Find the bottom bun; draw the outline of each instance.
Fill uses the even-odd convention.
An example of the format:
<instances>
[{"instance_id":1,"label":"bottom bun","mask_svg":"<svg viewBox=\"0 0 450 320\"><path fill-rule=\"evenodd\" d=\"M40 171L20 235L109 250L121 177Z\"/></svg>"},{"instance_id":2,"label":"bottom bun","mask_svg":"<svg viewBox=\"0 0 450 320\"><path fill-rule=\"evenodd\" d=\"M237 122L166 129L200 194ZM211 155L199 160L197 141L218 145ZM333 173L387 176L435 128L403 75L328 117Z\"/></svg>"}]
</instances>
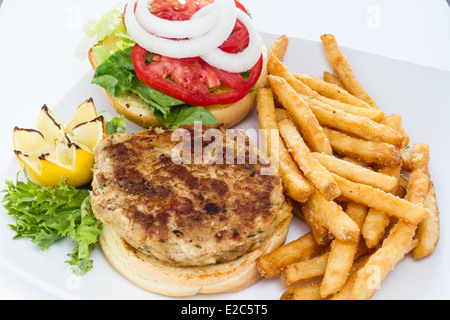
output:
<instances>
[{"instance_id":1,"label":"bottom bun","mask_svg":"<svg viewBox=\"0 0 450 320\"><path fill-rule=\"evenodd\" d=\"M104 94L111 105L117 112L132 122L144 128L157 127L165 127L162 123L156 119L149 107L138 95L128 92L116 97L102 88ZM220 105L205 107L219 122L224 124L224 129L229 128L241 122L250 112L255 107L257 92L250 92L242 99L230 105ZM263 70L254 88L265 85L265 81L267 73L267 60L266 55L264 52ZM89 60L93 68L95 69L99 66L92 49L89 51Z\"/></svg>"},{"instance_id":2,"label":"bottom bun","mask_svg":"<svg viewBox=\"0 0 450 320\"><path fill-rule=\"evenodd\" d=\"M161 262L153 257L136 250L122 240L110 226L103 224L100 245L105 256L114 269L136 285L148 291L168 296L178 297L194 295L200 293L213 293L228 292L243 289L257 282L261 277L255 262L259 257L274 250L285 243L291 217L291 206L286 202L281 210L289 211L289 215L276 228L273 235L266 242L256 249L235 260L226 263L197 267L175 267Z\"/></svg>"}]
</instances>

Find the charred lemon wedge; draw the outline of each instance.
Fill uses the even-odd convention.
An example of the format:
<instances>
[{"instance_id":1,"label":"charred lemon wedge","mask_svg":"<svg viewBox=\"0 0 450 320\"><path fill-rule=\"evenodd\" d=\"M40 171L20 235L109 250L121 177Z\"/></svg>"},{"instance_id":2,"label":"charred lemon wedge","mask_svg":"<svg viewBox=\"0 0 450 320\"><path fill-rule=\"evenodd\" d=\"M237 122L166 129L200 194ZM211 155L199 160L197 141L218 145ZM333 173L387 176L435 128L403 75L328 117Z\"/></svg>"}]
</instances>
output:
<instances>
[{"instance_id":1,"label":"charred lemon wedge","mask_svg":"<svg viewBox=\"0 0 450 320\"><path fill-rule=\"evenodd\" d=\"M46 105L42 107L35 129L22 129L15 126L13 135L14 151L17 159L22 168L26 169L28 177L37 184L44 185L55 185L64 181L68 184L77 187L90 182L92 178L92 168L94 164L94 153L97 146L104 138L106 131L103 117L97 115L93 101L89 99L78 107L66 124L61 124L56 117Z\"/></svg>"}]
</instances>

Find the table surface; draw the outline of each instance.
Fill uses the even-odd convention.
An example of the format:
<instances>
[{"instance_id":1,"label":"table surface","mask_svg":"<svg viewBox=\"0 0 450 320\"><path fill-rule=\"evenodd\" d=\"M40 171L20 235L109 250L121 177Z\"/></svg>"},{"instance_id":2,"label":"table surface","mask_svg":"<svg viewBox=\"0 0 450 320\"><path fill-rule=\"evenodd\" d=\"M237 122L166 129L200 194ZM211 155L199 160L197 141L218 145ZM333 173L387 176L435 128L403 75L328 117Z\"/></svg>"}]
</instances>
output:
<instances>
[{"instance_id":1,"label":"table surface","mask_svg":"<svg viewBox=\"0 0 450 320\"><path fill-rule=\"evenodd\" d=\"M318 41L322 33L334 33L340 45L427 66L450 71L450 43L448 35L450 30L450 8L446 0L377 0L344 0L340 1L326 0L281 0L276 3L268 0L242 0L241 2L248 8L259 31L261 31ZM0 89L7 102L3 108L7 109L10 102L20 99L25 103L36 105L36 113L7 115L0 118L3 137L9 139L11 124L18 123L33 123L42 104L55 105L78 80L87 73L88 67L86 62L75 59L73 55L76 46L83 35L82 28L88 18L101 16L104 11L119 1L115 0L80 0L74 1L48 0L38 1L26 0L0 0L0 43L7 48L0 53ZM43 292L26 281L0 268L0 299L54 299L55 297ZM22 68L25 61L27 68Z\"/></svg>"}]
</instances>

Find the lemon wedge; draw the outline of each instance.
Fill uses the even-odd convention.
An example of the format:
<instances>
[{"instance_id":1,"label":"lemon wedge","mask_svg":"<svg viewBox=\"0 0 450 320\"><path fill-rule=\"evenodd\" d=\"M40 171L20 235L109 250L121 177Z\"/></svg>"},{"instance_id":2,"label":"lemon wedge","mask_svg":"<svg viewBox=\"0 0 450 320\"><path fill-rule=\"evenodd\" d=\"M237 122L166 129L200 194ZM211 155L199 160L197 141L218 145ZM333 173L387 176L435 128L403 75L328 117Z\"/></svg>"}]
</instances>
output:
<instances>
[{"instance_id":1,"label":"lemon wedge","mask_svg":"<svg viewBox=\"0 0 450 320\"><path fill-rule=\"evenodd\" d=\"M105 123L103 117L97 115L93 101L89 99L77 108L65 125L61 124L48 107L44 105L41 110L35 129L22 129L15 126L13 136L14 152L21 167L25 167L29 178L40 185L56 185L63 181L70 185L77 187L90 182L92 178L92 168L94 164L94 155L96 147L103 139L106 133Z\"/></svg>"}]
</instances>

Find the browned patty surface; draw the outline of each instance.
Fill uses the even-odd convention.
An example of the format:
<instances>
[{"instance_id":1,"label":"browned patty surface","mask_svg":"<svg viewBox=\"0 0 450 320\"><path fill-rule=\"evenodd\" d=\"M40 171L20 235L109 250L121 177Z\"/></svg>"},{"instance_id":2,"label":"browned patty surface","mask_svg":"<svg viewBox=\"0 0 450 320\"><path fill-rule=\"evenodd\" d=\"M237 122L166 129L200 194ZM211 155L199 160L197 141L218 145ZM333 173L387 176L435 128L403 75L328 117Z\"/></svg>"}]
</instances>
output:
<instances>
[{"instance_id":1,"label":"browned patty surface","mask_svg":"<svg viewBox=\"0 0 450 320\"><path fill-rule=\"evenodd\" d=\"M96 149L93 188L91 199L96 216L103 222L113 227L124 240L137 249L153 255L159 260L173 265L186 266L204 265L229 261L234 259L257 247L269 237L278 223L285 218L280 213L280 209L285 200L282 191L281 180L278 174L268 175L261 175L261 169L269 167L258 159L257 163L251 163L249 140L245 135L245 157L238 158L237 152L231 157L226 159L235 144L225 146L225 132L221 127L203 126L203 130L196 137L201 144L202 155L212 148L217 141L204 141L205 129L218 129L223 135L223 148L217 148L215 155L217 161L211 164L203 163L198 164L174 163L171 156L174 149L182 140L171 141L173 131L157 129L146 130L133 134L116 134L104 140ZM194 137L194 126L184 126L181 128ZM191 155L194 155L194 140L191 142ZM236 163L245 160L243 164Z\"/></svg>"}]
</instances>

